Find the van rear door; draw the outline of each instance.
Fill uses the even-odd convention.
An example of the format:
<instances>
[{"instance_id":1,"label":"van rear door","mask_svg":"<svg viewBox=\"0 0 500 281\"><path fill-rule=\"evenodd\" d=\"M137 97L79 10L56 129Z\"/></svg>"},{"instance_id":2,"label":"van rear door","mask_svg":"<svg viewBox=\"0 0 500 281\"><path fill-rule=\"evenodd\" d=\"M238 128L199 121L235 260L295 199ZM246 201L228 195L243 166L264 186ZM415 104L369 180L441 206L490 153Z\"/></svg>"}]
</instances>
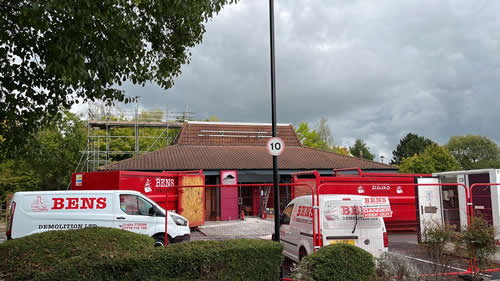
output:
<instances>
[{"instance_id":1,"label":"van rear door","mask_svg":"<svg viewBox=\"0 0 500 281\"><path fill-rule=\"evenodd\" d=\"M364 249L374 255L378 255L379 251L384 250L383 241L383 231L382 218L378 217L372 218L367 218L363 216L363 202L361 198L357 198L352 200L348 198L338 198L334 199L326 199L324 202L321 218L322 229L323 233L323 244L326 245L338 243L346 243L354 245Z\"/></svg>"}]
</instances>

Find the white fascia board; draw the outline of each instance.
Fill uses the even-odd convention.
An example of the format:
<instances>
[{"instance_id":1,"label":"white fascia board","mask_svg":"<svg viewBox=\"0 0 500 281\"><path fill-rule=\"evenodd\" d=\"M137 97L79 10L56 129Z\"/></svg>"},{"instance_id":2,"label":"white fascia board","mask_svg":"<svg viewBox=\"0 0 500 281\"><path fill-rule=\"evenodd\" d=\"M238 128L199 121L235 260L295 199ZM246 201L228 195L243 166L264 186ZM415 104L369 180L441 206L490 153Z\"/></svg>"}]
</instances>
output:
<instances>
[{"instance_id":1,"label":"white fascia board","mask_svg":"<svg viewBox=\"0 0 500 281\"><path fill-rule=\"evenodd\" d=\"M187 122L189 124L194 124L213 125L228 125L255 126L272 126L272 124L270 123L254 123L234 122L218 122L198 121L184 121ZM286 124L282 123L278 123L277 126L291 126L292 124L290 123Z\"/></svg>"}]
</instances>

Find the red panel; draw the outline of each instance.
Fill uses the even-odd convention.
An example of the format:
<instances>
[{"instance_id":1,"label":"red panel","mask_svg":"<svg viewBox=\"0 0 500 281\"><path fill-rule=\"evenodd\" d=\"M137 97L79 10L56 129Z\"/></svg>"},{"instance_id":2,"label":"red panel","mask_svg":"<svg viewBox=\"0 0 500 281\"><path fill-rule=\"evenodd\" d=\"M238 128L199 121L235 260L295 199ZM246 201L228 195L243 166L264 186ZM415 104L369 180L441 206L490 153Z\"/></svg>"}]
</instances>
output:
<instances>
[{"instance_id":1,"label":"red panel","mask_svg":"<svg viewBox=\"0 0 500 281\"><path fill-rule=\"evenodd\" d=\"M220 187L221 204L221 221L230 220L235 220L239 218L238 213L238 201L237 203L238 195L238 187Z\"/></svg>"},{"instance_id":2,"label":"red panel","mask_svg":"<svg viewBox=\"0 0 500 281\"><path fill-rule=\"evenodd\" d=\"M238 195L238 187L234 186L226 187L222 186L225 184L237 184L237 175L235 169L230 171L221 171L221 181L222 185L220 188L220 196L221 218L222 221L229 220L235 220L239 218Z\"/></svg>"},{"instance_id":3,"label":"red panel","mask_svg":"<svg viewBox=\"0 0 500 281\"><path fill-rule=\"evenodd\" d=\"M259 209L260 203L260 199L259 188L255 187L253 187L253 211L252 215L254 216L258 216Z\"/></svg>"},{"instance_id":4,"label":"red panel","mask_svg":"<svg viewBox=\"0 0 500 281\"><path fill-rule=\"evenodd\" d=\"M370 196L388 196L394 215L390 218L384 218L388 231L416 231L417 224L415 187L407 184L414 184L416 175L408 174L385 174L383 175L366 173L361 176L343 175L335 177L318 177L320 187L319 194L346 194ZM306 191L305 187L298 186L293 188L292 195L297 196L311 193ZM308 178L298 179L293 182L298 184L305 183L309 183L314 187L314 179Z\"/></svg>"}]
</instances>

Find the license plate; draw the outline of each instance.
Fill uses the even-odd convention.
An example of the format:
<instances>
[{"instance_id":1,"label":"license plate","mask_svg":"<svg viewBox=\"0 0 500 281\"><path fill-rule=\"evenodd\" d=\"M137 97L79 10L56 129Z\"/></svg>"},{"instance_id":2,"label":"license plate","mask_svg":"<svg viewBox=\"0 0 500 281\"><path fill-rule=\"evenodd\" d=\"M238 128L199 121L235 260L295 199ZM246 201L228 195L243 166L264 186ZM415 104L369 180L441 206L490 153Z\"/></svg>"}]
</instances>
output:
<instances>
[{"instance_id":1,"label":"license plate","mask_svg":"<svg viewBox=\"0 0 500 281\"><path fill-rule=\"evenodd\" d=\"M332 245L330 244L344 243L348 244L355 245L355 240L333 240L328 244Z\"/></svg>"}]
</instances>

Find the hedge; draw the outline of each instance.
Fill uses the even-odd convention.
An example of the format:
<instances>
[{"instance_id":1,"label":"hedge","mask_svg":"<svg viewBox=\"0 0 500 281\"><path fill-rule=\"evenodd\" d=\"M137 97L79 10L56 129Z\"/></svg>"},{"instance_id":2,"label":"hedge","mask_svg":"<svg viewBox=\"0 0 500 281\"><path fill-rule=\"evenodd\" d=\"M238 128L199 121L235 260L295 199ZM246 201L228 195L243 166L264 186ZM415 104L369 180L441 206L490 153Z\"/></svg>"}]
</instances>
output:
<instances>
[{"instance_id":1,"label":"hedge","mask_svg":"<svg viewBox=\"0 0 500 281\"><path fill-rule=\"evenodd\" d=\"M33 235L0 244L0 279L11 280L160 280L171 281L176 280L192 281L231 280L240 281L247 280L266 281L279 279L282 246L272 241L244 239L220 241L196 241L170 245L165 248L154 248L152 238L130 232L106 228L87 228L82 230L52 231Z\"/></svg>"},{"instance_id":2,"label":"hedge","mask_svg":"<svg viewBox=\"0 0 500 281\"><path fill-rule=\"evenodd\" d=\"M371 281L376 279L376 273L374 257L366 251L358 247L344 243L338 243L321 248L316 252L304 258L299 264L296 271L293 276L293 280L316 281Z\"/></svg>"}]
</instances>

